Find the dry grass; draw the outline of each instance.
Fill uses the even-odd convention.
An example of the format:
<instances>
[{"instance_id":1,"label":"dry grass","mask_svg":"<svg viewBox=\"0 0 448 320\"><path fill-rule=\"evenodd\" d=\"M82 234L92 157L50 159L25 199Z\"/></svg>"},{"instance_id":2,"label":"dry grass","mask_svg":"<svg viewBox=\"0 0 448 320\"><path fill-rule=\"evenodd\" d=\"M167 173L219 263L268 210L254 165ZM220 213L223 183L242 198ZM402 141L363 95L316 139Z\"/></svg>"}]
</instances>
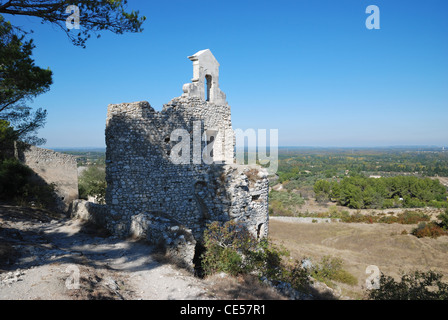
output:
<instances>
[{"instance_id":1,"label":"dry grass","mask_svg":"<svg viewBox=\"0 0 448 320\"><path fill-rule=\"evenodd\" d=\"M354 286L339 284L344 294L356 298L362 298L365 288L365 281L369 275L365 272L368 265L376 265L384 274L397 277L403 272L408 272L415 269L425 271L430 269L441 273L448 277L448 236L443 236L437 239L425 238L420 238L404 233L404 229L408 234L416 225L385 224L331 223L308 224L288 223L270 220L270 236L275 243L282 243L291 253L291 257L299 259L308 257L313 261L318 262L325 256L339 257L343 260L344 268L358 279L358 285Z\"/></svg>"}]
</instances>

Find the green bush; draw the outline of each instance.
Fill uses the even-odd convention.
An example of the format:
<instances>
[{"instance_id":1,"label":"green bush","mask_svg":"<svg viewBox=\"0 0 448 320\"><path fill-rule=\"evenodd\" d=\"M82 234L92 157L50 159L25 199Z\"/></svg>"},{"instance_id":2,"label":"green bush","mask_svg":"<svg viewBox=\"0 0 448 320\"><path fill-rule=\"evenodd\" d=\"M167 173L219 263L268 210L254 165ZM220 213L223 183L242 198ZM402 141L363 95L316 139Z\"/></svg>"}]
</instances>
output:
<instances>
[{"instance_id":1,"label":"green bush","mask_svg":"<svg viewBox=\"0 0 448 320\"><path fill-rule=\"evenodd\" d=\"M251 251L257 250L257 242L254 238L243 225L234 221L230 221L222 225L218 222L211 223L205 231L203 238L205 251L202 257L202 266L206 274L212 274L218 272L225 272L234 275L249 273L254 268L253 261L242 258L250 256Z\"/></svg>"},{"instance_id":2,"label":"green bush","mask_svg":"<svg viewBox=\"0 0 448 320\"><path fill-rule=\"evenodd\" d=\"M293 192L278 191L272 190L269 194L269 206L270 214L274 215L289 216L293 216L295 211L304 204L304 198L300 195Z\"/></svg>"},{"instance_id":3,"label":"green bush","mask_svg":"<svg viewBox=\"0 0 448 320\"><path fill-rule=\"evenodd\" d=\"M80 174L78 186L79 186L79 198L87 200L89 196L96 197L99 203L105 203L106 188L107 186L106 179L105 168L100 166L90 166Z\"/></svg>"},{"instance_id":4,"label":"green bush","mask_svg":"<svg viewBox=\"0 0 448 320\"><path fill-rule=\"evenodd\" d=\"M446 231L448 231L448 209L446 209L444 213L440 214L438 217L441 221L439 225L440 227Z\"/></svg>"},{"instance_id":5,"label":"green bush","mask_svg":"<svg viewBox=\"0 0 448 320\"><path fill-rule=\"evenodd\" d=\"M265 278L275 283L282 282L288 283L294 288L298 290L303 290L309 283L309 272L305 269L301 267L301 263L297 262L285 262L284 258L288 256L289 252L283 248L279 248L266 239L262 239L258 241L254 238L243 224L235 221L230 221L223 224L218 222L211 223L205 231L203 239L205 251L201 257L201 265L206 275L210 275L218 272L225 272L235 276L244 274L255 273L261 278Z\"/></svg>"},{"instance_id":6,"label":"green bush","mask_svg":"<svg viewBox=\"0 0 448 320\"><path fill-rule=\"evenodd\" d=\"M320 263L310 268L303 267L301 261L286 259L290 253L284 248L275 246L267 239L256 240L242 223L231 221L224 223L212 222L205 231L203 239L205 251L201 257L201 264L206 276L219 272L225 272L234 276L248 274L256 274L261 278L265 278L275 284L282 283L288 283L293 288L301 292L310 292L311 277L332 286L334 281L351 285L356 285L358 281L354 276L342 268L342 259L325 256Z\"/></svg>"},{"instance_id":7,"label":"green bush","mask_svg":"<svg viewBox=\"0 0 448 320\"><path fill-rule=\"evenodd\" d=\"M442 282L442 275L432 271L425 272L415 271L410 274L403 274L400 281L395 281L392 277L381 274L378 289L367 290L368 299L375 300L448 300L448 284Z\"/></svg>"},{"instance_id":8,"label":"green bush","mask_svg":"<svg viewBox=\"0 0 448 320\"><path fill-rule=\"evenodd\" d=\"M356 285L358 281L355 276L354 276L347 271L342 268L342 259L338 258L333 258L329 256L324 256L321 261L318 265L314 267L311 273L312 277L321 282L323 282L330 286L333 285L332 281L334 281L351 285Z\"/></svg>"}]
</instances>

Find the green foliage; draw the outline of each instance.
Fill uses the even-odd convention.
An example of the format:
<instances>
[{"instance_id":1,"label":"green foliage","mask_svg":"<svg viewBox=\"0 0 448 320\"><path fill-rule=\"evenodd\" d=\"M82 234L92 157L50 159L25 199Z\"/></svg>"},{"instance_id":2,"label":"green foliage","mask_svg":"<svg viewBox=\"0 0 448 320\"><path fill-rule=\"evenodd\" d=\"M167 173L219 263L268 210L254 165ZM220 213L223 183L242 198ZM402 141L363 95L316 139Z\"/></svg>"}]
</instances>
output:
<instances>
[{"instance_id":1,"label":"green foliage","mask_svg":"<svg viewBox=\"0 0 448 320\"><path fill-rule=\"evenodd\" d=\"M332 281L334 281L351 285L356 285L358 281L355 276L354 276L347 271L342 268L343 264L341 258L333 258L329 256L324 256L319 264L312 269L311 276L321 282L323 282L330 286L333 285Z\"/></svg>"},{"instance_id":2,"label":"green foliage","mask_svg":"<svg viewBox=\"0 0 448 320\"><path fill-rule=\"evenodd\" d=\"M437 180L426 178L419 178L412 176L400 176L375 179L358 176L346 177L338 183L335 182L331 183L325 180L317 181L315 185L316 199L322 194L332 198L340 204L355 209L365 209L370 208L377 209L394 207L417 208L438 203L448 206L446 199L448 194L446 188Z\"/></svg>"},{"instance_id":3,"label":"green foliage","mask_svg":"<svg viewBox=\"0 0 448 320\"><path fill-rule=\"evenodd\" d=\"M440 227L446 231L448 231L448 209L446 209L444 213L440 214L438 217L441 221L439 225Z\"/></svg>"},{"instance_id":4,"label":"green foliage","mask_svg":"<svg viewBox=\"0 0 448 320\"><path fill-rule=\"evenodd\" d=\"M379 283L379 289L373 289L368 291L368 298L372 300L448 300L448 284L442 282L442 275L432 271L425 272L415 271L410 274L403 274L400 281L395 281L392 277L382 274Z\"/></svg>"},{"instance_id":5,"label":"green foliage","mask_svg":"<svg viewBox=\"0 0 448 320\"><path fill-rule=\"evenodd\" d=\"M278 191L272 190L269 194L269 200L270 214L275 215L289 216L293 216L296 211L304 204L304 200L302 196L293 192L288 192Z\"/></svg>"},{"instance_id":6,"label":"green foliage","mask_svg":"<svg viewBox=\"0 0 448 320\"><path fill-rule=\"evenodd\" d=\"M397 148L391 148L381 149L373 148L371 149L356 150L350 149L300 149L294 150L290 149L286 152L280 148L279 152L278 175L285 177L281 182L291 181L299 179L305 176L310 178L319 175L320 179L339 178L343 178L347 172L351 177L356 173L362 173L368 175L394 176L409 173L425 176L437 176L448 177L448 152L436 152L441 149L428 149L429 152L423 152L409 148L405 149Z\"/></svg>"},{"instance_id":7,"label":"green foliage","mask_svg":"<svg viewBox=\"0 0 448 320\"><path fill-rule=\"evenodd\" d=\"M105 168L101 166L90 166L80 174L78 185L79 187L79 197L82 199L87 199L89 196L96 197L99 203L105 203L105 199L106 189L107 185L106 180Z\"/></svg>"},{"instance_id":8,"label":"green foliage","mask_svg":"<svg viewBox=\"0 0 448 320\"><path fill-rule=\"evenodd\" d=\"M52 83L52 72L47 69L43 69L34 65L34 61L32 58L32 51L35 47L32 40L26 42L23 36L16 35L10 23L5 21L0 14L0 119L7 121L14 127L16 138L32 144L41 144L45 141L35 136L36 131L44 125L46 118L46 111L41 109L32 112L31 107L27 106L25 102L47 91Z\"/></svg>"},{"instance_id":9,"label":"green foliage","mask_svg":"<svg viewBox=\"0 0 448 320\"><path fill-rule=\"evenodd\" d=\"M61 28L67 35L74 45L85 47L86 41L90 38L92 33L99 37L99 32L107 30L117 34L122 34L126 32L130 32L134 33L143 31L142 25L147 18L143 16L139 16L139 11L133 11L129 12L126 10L127 0L105 0L101 1L93 0L79 0L73 3L65 0L52 0L48 1L34 0L27 0L25 1L9 1L0 5L0 13L15 14L30 16L39 18L44 22L50 23ZM80 31L71 30L67 29L66 25L67 15L66 10L69 5L77 5L79 9L81 29Z\"/></svg>"},{"instance_id":10,"label":"green foliage","mask_svg":"<svg viewBox=\"0 0 448 320\"><path fill-rule=\"evenodd\" d=\"M204 243L205 251L202 256L202 266L206 274L210 275L217 272L225 272L235 276L236 275L254 273L258 274L260 278L264 277L275 283L282 282L288 283L294 288L298 290L302 290L310 283L308 271L300 266L302 265L298 262L285 262L284 258L288 256L289 252L282 248L278 248L266 239L258 241L254 238L243 224L235 221L230 221L223 224L218 222L214 222L208 225L207 229L204 233Z\"/></svg>"},{"instance_id":11,"label":"green foliage","mask_svg":"<svg viewBox=\"0 0 448 320\"><path fill-rule=\"evenodd\" d=\"M45 140L36 136L36 131L44 126L47 116L47 111L40 108L33 112L27 103L38 95L48 91L52 83L52 71L35 66L32 56L32 52L35 47L32 40L25 40L25 36L31 32L23 31L20 27L16 27L7 22L1 14L28 16L40 18L44 22L50 23L59 26L67 35L73 44L84 47L87 40L91 37L91 33L97 33L104 30L108 30L118 34L126 32L141 32L145 17L140 17L138 11L126 11L127 0L107 0L103 1L91 0L81 0L73 3L63 0L42 1L38 0L26 0L24 1L4 1L0 3L0 119L8 121L14 129L16 134L16 139L35 145L44 144ZM67 7L73 4L79 8L79 18L82 25L80 32L71 31L65 26L68 16L66 12Z\"/></svg>"},{"instance_id":12,"label":"green foliage","mask_svg":"<svg viewBox=\"0 0 448 320\"><path fill-rule=\"evenodd\" d=\"M322 203L327 201L330 200L331 188L331 183L326 180L320 180L315 183L314 188L315 195L316 199L319 203Z\"/></svg>"},{"instance_id":13,"label":"green foliage","mask_svg":"<svg viewBox=\"0 0 448 320\"><path fill-rule=\"evenodd\" d=\"M13 128L11 127L9 122L4 120L0 120L0 161L5 159L6 157L7 151L14 150L14 142L17 138L17 135Z\"/></svg>"},{"instance_id":14,"label":"green foliage","mask_svg":"<svg viewBox=\"0 0 448 320\"><path fill-rule=\"evenodd\" d=\"M233 275L243 274L247 273L254 268L253 260L245 258L251 256L251 252L256 251L258 244L256 239L252 236L244 225L234 221L230 221L222 225L218 222L212 222L204 232L204 246L206 250L202 257L202 265L206 274L212 274L218 272L226 272Z\"/></svg>"}]
</instances>

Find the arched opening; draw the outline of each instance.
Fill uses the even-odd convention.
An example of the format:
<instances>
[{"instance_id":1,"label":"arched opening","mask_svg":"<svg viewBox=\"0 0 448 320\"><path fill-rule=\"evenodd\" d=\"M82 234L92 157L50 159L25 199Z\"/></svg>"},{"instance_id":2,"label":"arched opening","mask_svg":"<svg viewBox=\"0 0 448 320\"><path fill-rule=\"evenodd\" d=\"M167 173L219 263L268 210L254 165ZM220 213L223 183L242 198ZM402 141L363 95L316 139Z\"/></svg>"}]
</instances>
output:
<instances>
[{"instance_id":1,"label":"arched opening","mask_svg":"<svg viewBox=\"0 0 448 320\"><path fill-rule=\"evenodd\" d=\"M195 276L200 278L204 278L205 274L202 264L203 254L205 253L206 249L201 240L198 240L195 246L195 253L193 258L194 270L194 274Z\"/></svg>"},{"instance_id":2,"label":"arched opening","mask_svg":"<svg viewBox=\"0 0 448 320\"><path fill-rule=\"evenodd\" d=\"M264 224L262 223L260 223L257 228L257 240L260 239L260 235L261 237L264 233Z\"/></svg>"},{"instance_id":3,"label":"arched opening","mask_svg":"<svg viewBox=\"0 0 448 320\"><path fill-rule=\"evenodd\" d=\"M205 83L204 81L205 88L204 86L205 92L205 99L206 101L210 101L210 95L212 83L212 76L210 75L206 75L205 78Z\"/></svg>"}]
</instances>

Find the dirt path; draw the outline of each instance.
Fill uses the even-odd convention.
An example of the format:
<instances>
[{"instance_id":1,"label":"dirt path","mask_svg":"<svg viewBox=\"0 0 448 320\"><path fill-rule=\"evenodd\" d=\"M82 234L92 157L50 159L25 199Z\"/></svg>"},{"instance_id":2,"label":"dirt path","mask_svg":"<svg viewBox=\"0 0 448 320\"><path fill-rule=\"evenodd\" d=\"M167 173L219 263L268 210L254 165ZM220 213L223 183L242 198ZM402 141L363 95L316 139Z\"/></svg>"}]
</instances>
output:
<instances>
[{"instance_id":1,"label":"dirt path","mask_svg":"<svg viewBox=\"0 0 448 320\"><path fill-rule=\"evenodd\" d=\"M123 240L108 236L103 232L81 222L50 215L42 211L1 205L0 210L0 300L33 300L37 299L50 300L83 299L148 299L155 300L210 299L214 294L209 291L208 283L192 276L186 272L171 265L156 261L153 254L154 248L142 243Z\"/></svg>"}]
</instances>

